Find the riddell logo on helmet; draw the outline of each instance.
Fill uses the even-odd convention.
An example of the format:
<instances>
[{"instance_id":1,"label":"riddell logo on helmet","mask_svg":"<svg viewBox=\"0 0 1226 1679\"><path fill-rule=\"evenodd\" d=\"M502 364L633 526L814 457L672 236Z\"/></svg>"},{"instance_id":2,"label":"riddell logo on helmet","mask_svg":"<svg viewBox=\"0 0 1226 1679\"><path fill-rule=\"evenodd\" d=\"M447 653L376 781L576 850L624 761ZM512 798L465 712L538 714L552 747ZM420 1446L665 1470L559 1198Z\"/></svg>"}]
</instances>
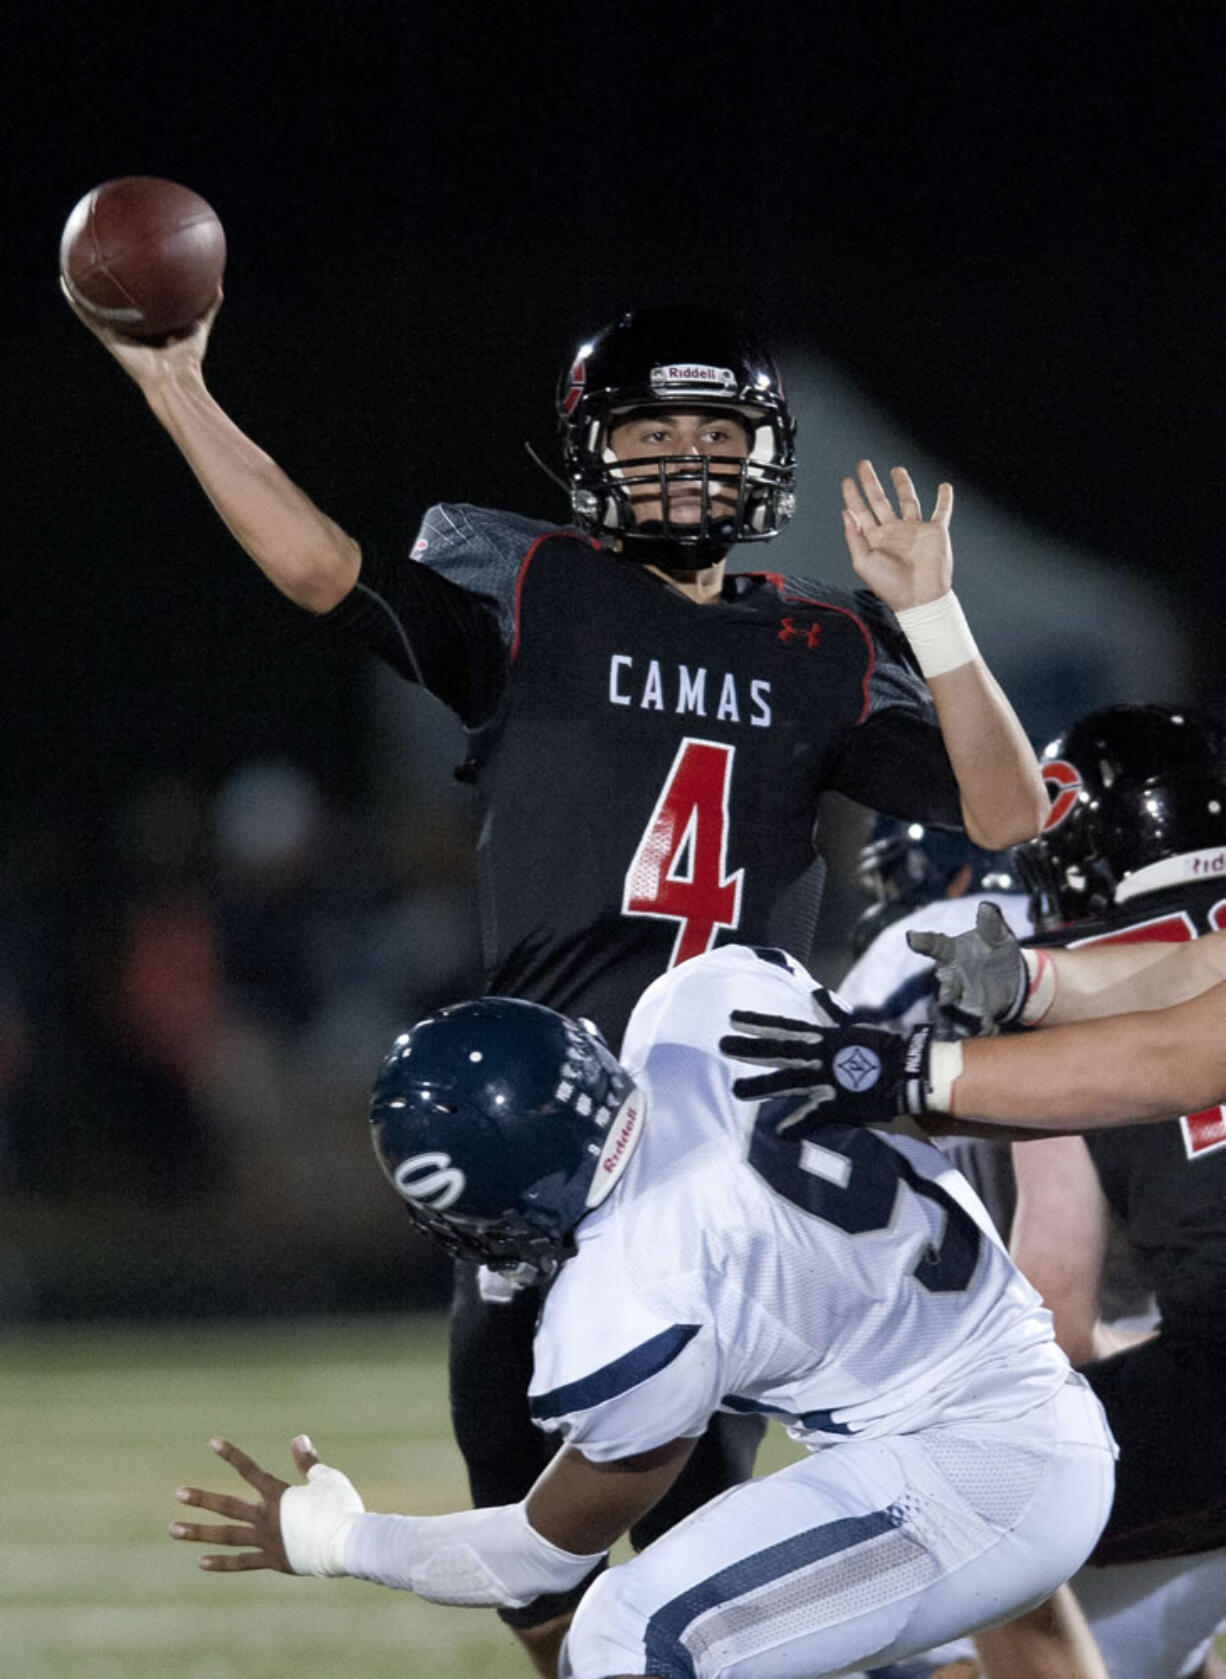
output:
<instances>
[{"instance_id":1,"label":"riddell logo on helmet","mask_svg":"<svg viewBox=\"0 0 1226 1679\"><path fill-rule=\"evenodd\" d=\"M1189 875L1195 878L1226 874L1226 850L1213 851L1205 850L1193 854L1187 859Z\"/></svg>"},{"instance_id":2,"label":"riddell logo on helmet","mask_svg":"<svg viewBox=\"0 0 1226 1679\"><path fill-rule=\"evenodd\" d=\"M607 1174L617 1169L628 1147L638 1122L638 1110L631 1106L626 1112L624 1120L615 1137L610 1148L601 1161L600 1170Z\"/></svg>"},{"instance_id":3,"label":"riddell logo on helmet","mask_svg":"<svg viewBox=\"0 0 1226 1679\"><path fill-rule=\"evenodd\" d=\"M586 1198L586 1206L597 1206L606 1196L623 1171L638 1141L644 1110L641 1095L636 1091L625 1101L616 1118Z\"/></svg>"},{"instance_id":4,"label":"riddell logo on helmet","mask_svg":"<svg viewBox=\"0 0 1226 1679\"><path fill-rule=\"evenodd\" d=\"M678 388L709 387L724 393L734 393L738 385L733 370L702 364L669 364L652 368L650 375L650 382L653 390L662 391Z\"/></svg>"}]
</instances>

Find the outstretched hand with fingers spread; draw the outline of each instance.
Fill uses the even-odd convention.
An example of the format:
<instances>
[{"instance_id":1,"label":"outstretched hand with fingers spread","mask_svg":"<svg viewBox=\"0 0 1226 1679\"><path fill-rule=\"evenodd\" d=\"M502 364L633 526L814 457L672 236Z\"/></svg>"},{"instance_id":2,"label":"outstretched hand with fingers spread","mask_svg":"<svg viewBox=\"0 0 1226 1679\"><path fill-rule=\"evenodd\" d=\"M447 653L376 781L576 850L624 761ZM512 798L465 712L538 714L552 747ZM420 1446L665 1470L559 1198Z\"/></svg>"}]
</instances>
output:
<instances>
[{"instance_id":1,"label":"outstretched hand with fingers spread","mask_svg":"<svg viewBox=\"0 0 1226 1679\"><path fill-rule=\"evenodd\" d=\"M858 480L848 475L842 482L844 531L855 572L886 605L897 611L932 602L949 591L952 582L953 558L949 529L953 506L953 489L949 483L940 483L932 516L925 520L910 474L902 467L893 468L890 475L898 502L897 512L870 462L864 459L857 465Z\"/></svg>"},{"instance_id":2,"label":"outstretched hand with fingers spread","mask_svg":"<svg viewBox=\"0 0 1226 1679\"><path fill-rule=\"evenodd\" d=\"M257 1501L191 1487L179 1487L175 1496L183 1504L227 1518L224 1526L174 1521L168 1531L173 1539L244 1549L204 1555L199 1561L200 1568L216 1572L235 1572L265 1569L296 1573L287 1555L281 1527L281 1503L290 1484L271 1474L224 1437L211 1440L212 1449L240 1475L258 1495ZM291 1444L295 1465L303 1476L319 1462L309 1438L301 1434Z\"/></svg>"}]
</instances>

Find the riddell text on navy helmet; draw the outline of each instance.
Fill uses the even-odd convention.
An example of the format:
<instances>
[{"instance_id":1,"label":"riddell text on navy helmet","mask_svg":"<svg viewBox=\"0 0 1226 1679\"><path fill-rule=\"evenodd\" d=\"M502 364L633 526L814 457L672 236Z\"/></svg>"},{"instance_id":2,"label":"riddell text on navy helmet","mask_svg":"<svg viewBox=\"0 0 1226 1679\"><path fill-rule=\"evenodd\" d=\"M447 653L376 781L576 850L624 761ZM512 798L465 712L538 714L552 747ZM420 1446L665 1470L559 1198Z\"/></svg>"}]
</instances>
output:
<instances>
[{"instance_id":1,"label":"riddell text on navy helmet","mask_svg":"<svg viewBox=\"0 0 1226 1679\"><path fill-rule=\"evenodd\" d=\"M619 706L673 712L758 727L771 727L771 681L757 677L739 685L733 673L713 674L701 666L692 669L684 664L652 659L643 662L624 652L610 655L608 690L609 703Z\"/></svg>"}]
</instances>

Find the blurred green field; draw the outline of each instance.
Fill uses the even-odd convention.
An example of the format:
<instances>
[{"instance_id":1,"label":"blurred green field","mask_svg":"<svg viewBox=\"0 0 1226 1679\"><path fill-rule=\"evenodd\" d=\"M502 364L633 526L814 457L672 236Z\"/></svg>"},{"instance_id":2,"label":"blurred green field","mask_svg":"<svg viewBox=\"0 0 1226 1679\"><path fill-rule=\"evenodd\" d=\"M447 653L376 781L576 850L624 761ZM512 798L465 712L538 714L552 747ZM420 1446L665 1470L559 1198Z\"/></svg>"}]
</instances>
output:
<instances>
[{"instance_id":1,"label":"blurred green field","mask_svg":"<svg viewBox=\"0 0 1226 1679\"><path fill-rule=\"evenodd\" d=\"M339 1679L525 1679L529 1669L491 1610L449 1609L352 1581L310 1581L269 1574L215 1577L197 1570L195 1549L166 1538L167 1523L183 1513L171 1494L178 1483L242 1486L208 1449L208 1438L223 1432L288 1479L291 1435L308 1430L322 1456L349 1472L371 1507L427 1514L466 1506L468 1494L447 1422L444 1320L425 1318L304 1319L268 1324L34 1329L0 1335L0 1679ZM763 1466L785 1460L792 1448L778 1435Z\"/></svg>"},{"instance_id":2,"label":"blurred green field","mask_svg":"<svg viewBox=\"0 0 1226 1679\"><path fill-rule=\"evenodd\" d=\"M225 1432L269 1467L289 1477L291 1435L307 1430L324 1458L349 1472L372 1508L432 1513L466 1506L466 1487L447 1423L444 1319L422 1318L303 1319L265 1324L30 1329L0 1336L0 1679L391 1679L526 1679L529 1669L492 1611L445 1608L354 1581L313 1581L268 1574L214 1577L197 1570L195 1548L169 1541L166 1525L182 1512L171 1493L184 1480L238 1491L241 1485L207 1447L210 1436ZM772 1430L759 1465L768 1471L794 1454L785 1436Z\"/></svg>"},{"instance_id":3,"label":"blurred green field","mask_svg":"<svg viewBox=\"0 0 1226 1679\"><path fill-rule=\"evenodd\" d=\"M181 1511L171 1493L184 1480L220 1487L233 1478L207 1447L209 1436L223 1432L289 1478L289 1438L307 1429L323 1455L352 1474L372 1507L434 1513L467 1503L459 1464L447 1430L443 1321L435 1319L302 1320L270 1324L41 1329L0 1337L0 1429L4 1443L0 1504L0 1676L10 1679L325 1679L348 1673L374 1679L421 1675L500 1679L524 1674L492 1611L446 1609L354 1581L318 1582L265 1574L213 1578L197 1570L195 1549L168 1540L165 1526Z\"/></svg>"}]
</instances>

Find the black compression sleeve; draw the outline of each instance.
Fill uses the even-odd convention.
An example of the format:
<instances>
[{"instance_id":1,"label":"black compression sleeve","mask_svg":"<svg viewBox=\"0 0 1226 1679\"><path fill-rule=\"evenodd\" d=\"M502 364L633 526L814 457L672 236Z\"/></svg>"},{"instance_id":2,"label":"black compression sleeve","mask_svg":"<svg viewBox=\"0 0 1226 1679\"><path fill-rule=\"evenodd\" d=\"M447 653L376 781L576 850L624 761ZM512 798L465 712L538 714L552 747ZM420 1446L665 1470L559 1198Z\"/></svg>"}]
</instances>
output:
<instances>
[{"instance_id":1,"label":"black compression sleeve","mask_svg":"<svg viewBox=\"0 0 1226 1679\"><path fill-rule=\"evenodd\" d=\"M429 567L402 556L363 546L361 572L352 592L320 621L378 654L404 678L421 684L456 712L467 727L477 726L493 713L504 686L508 655L491 600L462 588Z\"/></svg>"},{"instance_id":2,"label":"black compression sleeve","mask_svg":"<svg viewBox=\"0 0 1226 1679\"><path fill-rule=\"evenodd\" d=\"M864 723L849 732L847 743L830 778L830 784L840 792L871 809L906 819L962 827L959 789L938 727L915 713L892 707L871 714Z\"/></svg>"}]
</instances>

